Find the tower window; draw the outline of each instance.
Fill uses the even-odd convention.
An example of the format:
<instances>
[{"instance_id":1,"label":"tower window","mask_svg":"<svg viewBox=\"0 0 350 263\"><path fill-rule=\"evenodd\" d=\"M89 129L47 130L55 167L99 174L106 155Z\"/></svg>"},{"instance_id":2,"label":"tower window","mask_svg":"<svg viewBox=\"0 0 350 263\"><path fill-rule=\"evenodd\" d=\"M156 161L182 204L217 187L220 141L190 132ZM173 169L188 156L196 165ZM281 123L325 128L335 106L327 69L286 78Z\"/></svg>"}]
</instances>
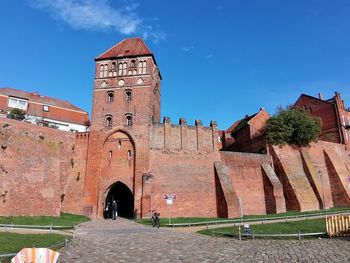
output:
<instances>
[{"instance_id":1,"label":"tower window","mask_svg":"<svg viewBox=\"0 0 350 263\"><path fill-rule=\"evenodd\" d=\"M103 77L104 65L100 65L100 71L99 76L102 77Z\"/></svg>"},{"instance_id":2,"label":"tower window","mask_svg":"<svg viewBox=\"0 0 350 263\"><path fill-rule=\"evenodd\" d=\"M131 60L130 63L130 67L134 68L135 66L136 68L136 61L135 60Z\"/></svg>"},{"instance_id":3,"label":"tower window","mask_svg":"<svg viewBox=\"0 0 350 263\"><path fill-rule=\"evenodd\" d=\"M132 99L132 91L131 90L127 90L125 93L125 100L127 101L131 101Z\"/></svg>"},{"instance_id":4,"label":"tower window","mask_svg":"<svg viewBox=\"0 0 350 263\"><path fill-rule=\"evenodd\" d=\"M111 158L113 153L111 152L113 151L109 151L109 158Z\"/></svg>"},{"instance_id":5,"label":"tower window","mask_svg":"<svg viewBox=\"0 0 350 263\"><path fill-rule=\"evenodd\" d=\"M126 118L126 125L128 126L132 126L132 116L131 115L127 115Z\"/></svg>"},{"instance_id":6,"label":"tower window","mask_svg":"<svg viewBox=\"0 0 350 263\"><path fill-rule=\"evenodd\" d=\"M123 64L123 75L126 75L127 73L127 64L125 61Z\"/></svg>"},{"instance_id":7,"label":"tower window","mask_svg":"<svg viewBox=\"0 0 350 263\"><path fill-rule=\"evenodd\" d=\"M112 128L112 116L107 116L106 119L106 128Z\"/></svg>"},{"instance_id":8,"label":"tower window","mask_svg":"<svg viewBox=\"0 0 350 263\"><path fill-rule=\"evenodd\" d=\"M113 102L114 98L114 92L110 91L111 92L107 92L107 102L109 103Z\"/></svg>"},{"instance_id":9,"label":"tower window","mask_svg":"<svg viewBox=\"0 0 350 263\"><path fill-rule=\"evenodd\" d=\"M120 63L118 65L118 75L121 76L123 72L123 65L124 64Z\"/></svg>"},{"instance_id":10,"label":"tower window","mask_svg":"<svg viewBox=\"0 0 350 263\"><path fill-rule=\"evenodd\" d=\"M147 61L139 61L139 65L138 72L140 74L146 74L147 72Z\"/></svg>"},{"instance_id":11,"label":"tower window","mask_svg":"<svg viewBox=\"0 0 350 263\"><path fill-rule=\"evenodd\" d=\"M143 61L143 72L141 73L146 74L147 72L147 62L145 61Z\"/></svg>"},{"instance_id":12,"label":"tower window","mask_svg":"<svg viewBox=\"0 0 350 263\"><path fill-rule=\"evenodd\" d=\"M103 77L107 77L108 67L108 66L106 63L103 68Z\"/></svg>"},{"instance_id":13,"label":"tower window","mask_svg":"<svg viewBox=\"0 0 350 263\"><path fill-rule=\"evenodd\" d=\"M114 71L116 70L116 63L114 62L112 62L112 69L111 67L112 71Z\"/></svg>"},{"instance_id":14,"label":"tower window","mask_svg":"<svg viewBox=\"0 0 350 263\"><path fill-rule=\"evenodd\" d=\"M128 159L131 159L132 157L132 151L130 150L128 150Z\"/></svg>"}]
</instances>

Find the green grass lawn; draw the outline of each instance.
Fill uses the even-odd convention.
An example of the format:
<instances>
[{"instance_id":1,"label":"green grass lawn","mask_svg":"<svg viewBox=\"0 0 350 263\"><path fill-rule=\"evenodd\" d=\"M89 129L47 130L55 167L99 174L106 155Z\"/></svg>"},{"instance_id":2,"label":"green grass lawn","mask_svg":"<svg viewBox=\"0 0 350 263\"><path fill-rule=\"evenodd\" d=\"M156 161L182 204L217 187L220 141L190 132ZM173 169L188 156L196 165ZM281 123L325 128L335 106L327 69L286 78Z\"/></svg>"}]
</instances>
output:
<instances>
[{"instance_id":1,"label":"green grass lawn","mask_svg":"<svg viewBox=\"0 0 350 263\"><path fill-rule=\"evenodd\" d=\"M190 218L183 218L179 217L181 218L171 218L170 222L175 224L180 223L192 223L199 222L212 221L229 220L226 218L194 218L196 217ZM138 220L134 220L138 223L147 225L151 225L151 219L136 219ZM165 226L169 223L169 219L167 218L160 218L160 226Z\"/></svg>"},{"instance_id":2,"label":"green grass lawn","mask_svg":"<svg viewBox=\"0 0 350 263\"><path fill-rule=\"evenodd\" d=\"M325 210L321 210L309 211L304 212L290 211L283 213L276 214L260 215L249 215L242 217L245 219L251 219L258 218L260 219L278 217L291 216L302 215L319 214L323 214L333 212L339 212L347 210L350 210L350 207L339 207L335 208L330 208Z\"/></svg>"},{"instance_id":3,"label":"green grass lawn","mask_svg":"<svg viewBox=\"0 0 350 263\"><path fill-rule=\"evenodd\" d=\"M251 215L243 216L242 220L247 219L254 219L259 220L264 219L268 219L276 217L294 216L299 215L304 215L306 216L312 214L322 214L332 212L340 212L346 210L350 210L350 207L342 207L340 208L331 208L324 211L316 210L318 211L298 212L294 211L290 211L283 213L276 214L260 215ZM194 217L188 218L183 218L179 217L181 218L171 218L170 222L175 224L184 223L193 223L213 221L235 220L239 220L242 218L229 218L231 219L225 218L192 218ZM137 219L139 220L134 220L138 223L147 225L151 225L151 219ZM162 218L161 216L160 221L160 226L164 226L168 225L170 219L166 218Z\"/></svg>"},{"instance_id":4,"label":"green grass lawn","mask_svg":"<svg viewBox=\"0 0 350 263\"><path fill-rule=\"evenodd\" d=\"M300 231L302 233L326 232L326 226L325 219L312 219L308 220L290 222L276 223L268 224L250 225L250 229L256 234L296 234ZM217 228L213 230L223 234L232 235L238 235L238 227L236 226L235 227L231 227ZM202 230L197 233L211 235L211 229L207 230ZM243 232L243 229L240 231Z\"/></svg>"},{"instance_id":5,"label":"green grass lawn","mask_svg":"<svg viewBox=\"0 0 350 263\"><path fill-rule=\"evenodd\" d=\"M67 226L76 225L90 220L88 217L79 215L75 215L66 213L60 213L62 214L58 217L44 216L36 216L32 217L22 216L18 216L0 217L0 224L10 224L12 223L18 225L46 225Z\"/></svg>"},{"instance_id":6,"label":"green grass lawn","mask_svg":"<svg viewBox=\"0 0 350 263\"><path fill-rule=\"evenodd\" d=\"M4 232L0 232L0 254L17 253L23 248L38 247L49 247L57 244L63 242L66 238L66 236L57 234L21 234Z\"/></svg>"}]
</instances>

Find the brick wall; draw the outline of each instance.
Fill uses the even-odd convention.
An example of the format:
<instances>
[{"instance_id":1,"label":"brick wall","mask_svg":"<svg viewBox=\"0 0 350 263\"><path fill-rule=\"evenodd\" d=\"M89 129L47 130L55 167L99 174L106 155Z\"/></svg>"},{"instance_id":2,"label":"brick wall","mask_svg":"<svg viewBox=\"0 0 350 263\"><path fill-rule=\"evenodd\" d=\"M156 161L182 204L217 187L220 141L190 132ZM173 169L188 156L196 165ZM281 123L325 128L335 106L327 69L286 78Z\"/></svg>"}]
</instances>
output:
<instances>
[{"instance_id":1,"label":"brick wall","mask_svg":"<svg viewBox=\"0 0 350 263\"><path fill-rule=\"evenodd\" d=\"M276 173L282 183L287 206L287 210L295 210L300 211L317 210L324 207L326 208L350 205L349 201L350 191L347 179L350 165L349 154L344 145L328 142L320 141L317 143L311 143L309 147L295 148L288 146L278 147L270 146L270 152L273 158Z\"/></svg>"},{"instance_id":2,"label":"brick wall","mask_svg":"<svg viewBox=\"0 0 350 263\"><path fill-rule=\"evenodd\" d=\"M234 189L240 201L240 212L246 215L253 214L264 214L267 212L266 205L266 199L270 200L272 198L283 199L283 195L273 194L265 193L264 184L264 180L269 180L268 178L264 178L261 165L264 164L271 165L272 161L270 156L266 155L232 152L227 152L223 151L221 154L221 158L228 168ZM274 210L283 211L283 207L282 209L274 207ZM268 182L272 186L268 189L273 189L272 184L275 182ZM276 201L271 201L272 202L276 203Z\"/></svg>"},{"instance_id":3,"label":"brick wall","mask_svg":"<svg viewBox=\"0 0 350 263\"><path fill-rule=\"evenodd\" d=\"M86 170L87 158L88 143L90 134L87 132L83 133L76 133L74 143L71 148L73 155L71 159L70 159L65 156L61 156L69 162L69 171L64 188L64 196L62 206L62 211L75 214L83 214L84 200L84 190Z\"/></svg>"},{"instance_id":4,"label":"brick wall","mask_svg":"<svg viewBox=\"0 0 350 263\"><path fill-rule=\"evenodd\" d=\"M178 151L178 150L201 151L209 152L218 149L218 135L216 123L213 121L211 122L210 127L203 126L201 120L196 120L195 126L188 126L186 120L182 118L179 122L179 125L171 124L170 118L166 117L161 125L161 123L153 124L151 128L150 139L150 145L152 149L164 149Z\"/></svg>"},{"instance_id":5,"label":"brick wall","mask_svg":"<svg viewBox=\"0 0 350 263\"><path fill-rule=\"evenodd\" d=\"M48 215L59 216L61 208L61 201L64 191L63 186L67 181L67 176L71 168L69 162L73 155L73 153L71 149L74 143L74 134L50 128L42 127L27 123L6 119L0 119L0 143L1 147L0 152L0 215Z\"/></svg>"},{"instance_id":6,"label":"brick wall","mask_svg":"<svg viewBox=\"0 0 350 263\"><path fill-rule=\"evenodd\" d=\"M144 190L149 193L144 195L149 202L148 210L144 209L142 215L144 217L150 216L150 211L156 209L160 211L162 217L167 217L171 215L173 217L214 217L218 216L218 209L217 196L221 194L216 192L215 181L214 161L218 161L220 158L218 152L184 151L160 150L150 150L150 167L148 175L147 184L148 189ZM175 193L177 197L174 203L170 206L166 205L163 195L171 193Z\"/></svg>"},{"instance_id":7,"label":"brick wall","mask_svg":"<svg viewBox=\"0 0 350 263\"><path fill-rule=\"evenodd\" d=\"M284 186L284 192L286 199L286 203L288 210L306 211L315 210L319 210L319 203L305 172L303 166L301 154L298 148L294 149L288 145L282 146L284 147L273 146L273 153L275 165L276 173L278 175ZM275 159L277 155L278 160Z\"/></svg>"}]
</instances>

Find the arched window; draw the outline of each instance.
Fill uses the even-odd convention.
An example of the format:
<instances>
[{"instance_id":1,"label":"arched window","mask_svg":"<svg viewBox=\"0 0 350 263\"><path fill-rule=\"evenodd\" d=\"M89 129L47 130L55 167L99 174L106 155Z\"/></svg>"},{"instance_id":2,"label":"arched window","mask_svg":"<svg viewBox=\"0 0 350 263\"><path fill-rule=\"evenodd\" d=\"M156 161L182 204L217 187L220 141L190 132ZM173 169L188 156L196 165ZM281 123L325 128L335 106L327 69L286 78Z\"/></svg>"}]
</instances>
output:
<instances>
[{"instance_id":1,"label":"arched window","mask_svg":"<svg viewBox=\"0 0 350 263\"><path fill-rule=\"evenodd\" d=\"M130 67L135 68L136 66L136 61L135 60L131 60L130 63Z\"/></svg>"},{"instance_id":2,"label":"arched window","mask_svg":"<svg viewBox=\"0 0 350 263\"><path fill-rule=\"evenodd\" d=\"M107 94L107 102L109 103L113 102L114 98L114 92L112 91L108 91Z\"/></svg>"},{"instance_id":3,"label":"arched window","mask_svg":"<svg viewBox=\"0 0 350 263\"><path fill-rule=\"evenodd\" d=\"M132 117L132 115L126 115L126 125L128 126L132 126L133 122Z\"/></svg>"},{"instance_id":4,"label":"arched window","mask_svg":"<svg viewBox=\"0 0 350 263\"><path fill-rule=\"evenodd\" d=\"M142 74L143 62L141 61L139 61L138 66L138 73L141 74Z\"/></svg>"},{"instance_id":5,"label":"arched window","mask_svg":"<svg viewBox=\"0 0 350 263\"><path fill-rule=\"evenodd\" d=\"M100 69L99 76L102 77L103 77L104 65L100 65Z\"/></svg>"},{"instance_id":6,"label":"arched window","mask_svg":"<svg viewBox=\"0 0 350 263\"><path fill-rule=\"evenodd\" d=\"M112 66L111 70L114 71L116 70L116 63L114 62L112 62Z\"/></svg>"},{"instance_id":7,"label":"arched window","mask_svg":"<svg viewBox=\"0 0 350 263\"><path fill-rule=\"evenodd\" d=\"M127 73L127 62L124 62L123 65L123 75L126 75Z\"/></svg>"},{"instance_id":8,"label":"arched window","mask_svg":"<svg viewBox=\"0 0 350 263\"><path fill-rule=\"evenodd\" d=\"M112 116L111 115L107 115L106 118L106 128L112 128L113 123L112 122Z\"/></svg>"},{"instance_id":9,"label":"arched window","mask_svg":"<svg viewBox=\"0 0 350 263\"><path fill-rule=\"evenodd\" d=\"M143 61L143 72L141 73L146 74L147 72L147 62L145 61Z\"/></svg>"},{"instance_id":10,"label":"arched window","mask_svg":"<svg viewBox=\"0 0 350 263\"><path fill-rule=\"evenodd\" d=\"M128 150L128 159L131 159L132 157L132 151L130 150Z\"/></svg>"},{"instance_id":11,"label":"arched window","mask_svg":"<svg viewBox=\"0 0 350 263\"><path fill-rule=\"evenodd\" d=\"M118 66L118 75L121 76L123 72L123 63L119 63Z\"/></svg>"},{"instance_id":12,"label":"arched window","mask_svg":"<svg viewBox=\"0 0 350 263\"><path fill-rule=\"evenodd\" d=\"M103 77L107 77L108 67L107 63L106 65L105 63L103 73Z\"/></svg>"},{"instance_id":13,"label":"arched window","mask_svg":"<svg viewBox=\"0 0 350 263\"><path fill-rule=\"evenodd\" d=\"M130 90L126 90L125 95L125 100L127 101L131 101L132 99L132 91Z\"/></svg>"},{"instance_id":14,"label":"arched window","mask_svg":"<svg viewBox=\"0 0 350 263\"><path fill-rule=\"evenodd\" d=\"M147 72L147 61L139 61L138 68L138 73L141 74L146 74Z\"/></svg>"}]
</instances>

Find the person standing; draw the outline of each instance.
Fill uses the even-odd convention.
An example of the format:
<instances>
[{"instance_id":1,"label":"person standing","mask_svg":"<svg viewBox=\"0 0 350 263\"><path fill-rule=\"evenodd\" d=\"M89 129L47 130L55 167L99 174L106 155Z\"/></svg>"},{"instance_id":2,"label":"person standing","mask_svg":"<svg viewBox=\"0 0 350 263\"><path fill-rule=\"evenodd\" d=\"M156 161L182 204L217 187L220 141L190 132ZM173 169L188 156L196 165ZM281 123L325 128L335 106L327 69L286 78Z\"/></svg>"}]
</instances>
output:
<instances>
[{"instance_id":1,"label":"person standing","mask_svg":"<svg viewBox=\"0 0 350 263\"><path fill-rule=\"evenodd\" d=\"M105 217L106 219L110 219L111 217L111 203L109 202L107 202L105 209L104 213L105 211Z\"/></svg>"},{"instance_id":2,"label":"person standing","mask_svg":"<svg viewBox=\"0 0 350 263\"><path fill-rule=\"evenodd\" d=\"M115 200L113 200L112 207L112 219L115 220L117 216L117 204Z\"/></svg>"}]
</instances>

